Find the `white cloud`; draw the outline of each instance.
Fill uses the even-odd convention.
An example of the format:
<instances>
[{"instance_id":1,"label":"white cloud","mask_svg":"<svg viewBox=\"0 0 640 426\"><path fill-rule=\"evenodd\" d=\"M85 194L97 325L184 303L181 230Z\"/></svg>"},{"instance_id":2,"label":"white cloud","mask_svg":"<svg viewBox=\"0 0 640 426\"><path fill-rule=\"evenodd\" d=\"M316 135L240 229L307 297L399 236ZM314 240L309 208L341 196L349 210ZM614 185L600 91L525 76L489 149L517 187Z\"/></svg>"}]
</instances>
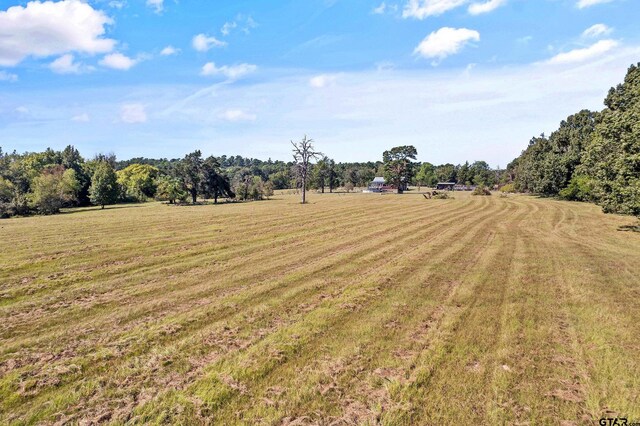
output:
<instances>
[{"instance_id":1,"label":"white cloud","mask_svg":"<svg viewBox=\"0 0 640 426\"><path fill-rule=\"evenodd\" d=\"M164 9L164 5L163 0L147 0L145 4L149 7L154 8L156 13L162 13Z\"/></svg>"},{"instance_id":2,"label":"white cloud","mask_svg":"<svg viewBox=\"0 0 640 426\"><path fill-rule=\"evenodd\" d=\"M580 0L577 2L577 6L580 10L581 9L589 7L600 4L608 3L614 0Z\"/></svg>"},{"instance_id":3,"label":"white cloud","mask_svg":"<svg viewBox=\"0 0 640 426\"><path fill-rule=\"evenodd\" d=\"M136 124L143 123L147 122L147 116L145 106L141 104L126 104L121 106L121 121L128 124Z\"/></svg>"},{"instance_id":4,"label":"white cloud","mask_svg":"<svg viewBox=\"0 0 640 426\"><path fill-rule=\"evenodd\" d=\"M224 36L228 36L232 29L233 29L237 27L237 23L234 21L232 22L226 22L222 27L220 31Z\"/></svg>"},{"instance_id":5,"label":"white cloud","mask_svg":"<svg viewBox=\"0 0 640 426\"><path fill-rule=\"evenodd\" d=\"M74 62L74 56L71 54L65 54L52 62L48 67L54 72L60 74L79 74L81 71L81 64Z\"/></svg>"},{"instance_id":6,"label":"white cloud","mask_svg":"<svg viewBox=\"0 0 640 426\"><path fill-rule=\"evenodd\" d=\"M465 45L472 41L480 41L480 35L477 31L464 28L457 28L443 27L427 36L414 50L414 54L418 54L426 58L434 58L441 60L460 51Z\"/></svg>"},{"instance_id":7,"label":"white cloud","mask_svg":"<svg viewBox=\"0 0 640 426\"><path fill-rule=\"evenodd\" d=\"M118 70L126 71L136 65L140 61L137 59L133 59L124 55L120 53L116 52L105 56L99 63L102 66Z\"/></svg>"},{"instance_id":8,"label":"white cloud","mask_svg":"<svg viewBox=\"0 0 640 426\"><path fill-rule=\"evenodd\" d=\"M611 33L613 29L604 24L595 24L587 29L582 33L582 37L587 38L596 38L603 35L607 35Z\"/></svg>"},{"instance_id":9,"label":"white cloud","mask_svg":"<svg viewBox=\"0 0 640 426\"><path fill-rule=\"evenodd\" d=\"M489 0L482 3L474 3L469 6L468 10L470 14L475 15L486 13L490 12L505 4L506 4L507 0Z\"/></svg>"},{"instance_id":10,"label":"white cloud","mask_svg":"<svg viewBox=\"0 0 640 426\"><path fill-rule=\"evenodd\" d=\"M192 45L194 49L201 52L205 52L214 47L222 47L227 45L227 43L219 40L214 37L210 37L204 34L199 34L194 37L192 41Z\"/></svg>"},{"instance_id":11,"label":"white cloud","mask_svg":"<svg viewBox=\"0 0 640 426\"><path fill-rule=\"evenodd\" d=\"M373 14L384 14L386 9L386 3L384 2L382 2L379 6L374 8L372 11Z\"/></svg>"},{"instance_id":12,"label":"white cloud","mask_svg":"<svg viewBox=\"0 0 640 426\"><path fill-rule=\"evenodd\" d=\"M252 64L246 64L246 63L230 66L224 65L226 66L217 67L214 62L209 62L204 65L201 70L201 76L211 76L222 75L231 80L235 80L248 74L254 72L257 68L257 66Z\"/></svg>"},{"instance_id":13,"label":"white cloud","mask_svg":"<svg viewBox=\"0 0 640 426\"><path fill-rule=\"evenodd\" d=\"M245 21L245 23L242 29L242 30L245 34L249 34L251 30L252 29L257 27L258 23L250 16L248 16Z\"/></svg>"},{"instance_id":14,"label":"white cloud","mask_svg":"<svg viewBox=\"0 0 640 426\"><path fill-rule=\"evenodd\" d=\"M162 49L163 50L159 53L163 56L169 56L178 54L180 51L181 50L173 47L174 46L169 45Z\"/></svg>"},{"instance_id":15,"label":"white cloud","mask_svg":"<svg viewBox=\"0 0 640 426\"><path fill-rule=\"evenodd\" d=\"M108 3L109 7L116 9L120 9L119 10L124 8L126 4L126 1L122 0L121 1L117 0L113 0Z\"/></svg>"},{"instance_id":16,"label":"white cloud","mask_svg":"<svg viewBox=\"0 0 640 426\"><path fill-rule=\"evenodd\" d=\"M1 70L0 71L0 81L3 81L14 82L18 81L18 76L15 74L9 73L5 71Z\"/></svg>"},{"instance_id":17,"label":"white cloud","mask_svg":"<svg viewBox=\"0 0 640 426\"><path fill-rule=\"evenodd\" d=\"M582 109L601 110L608 89L622 81L630 64L639 61L640 46L626 46L619 47L593 61L559 66L545 63L500 65L481 62L467 75L463 73L468 61L455 68L417 69L399 68L380 73L373 66L366 70L341 72L334 86L326 94L311 89L308 81L322 71L273 70L267 79L260 78L240 85L213 81L204 86L202 80L178 85L172 82L138 85L133 99L130 87L123 85L93 87L89 97L85 87L69 87L63 98L56 87L43 87L35 93L7 89L2 96L8 118L16 121L2 128L2 145L6 150L37 151L45 140L57 150L71 143L85 152L95 151L96 144L112 146L123 159L161 151L163 156L179 157L194 149L210 152L232 152L249 157L288 160L290 153L286 141L307 133L317 141L323 152L339 161L376 161L390 145L416 145L420 160L437 164L481 160L503 167L523 150L532 136L553 131L562 119ZM119 119L122 103L146 104L148 123L126 125ZM256 122L227 123L218 116L228 109L237 109L257 116ZM86 111L90 113L91 123L72 123L69 118ZM38 125L26 126L21 122L31 115L42 119ZM24 117L13 111L21 104L33 111ZM99 117L117 118L117 125ZM141 144L122 142L134 138Z\"/></svg>"},{"instance_id":18,"label":"white cloud","mask_svg":"<svg viewBox=\"0 0 640 426\"><path fill-rule=\"evenodd\" d=\"M322 88L333 84L337 81L337 76L331 75L324 74L318 75L310 78L309 83L311 87L318 88Z\"/></svg>"},{"instance_id":19,"label":"white cloud","mask_svg":"<svg viewBox=\"0 0 640 426\"><path fill-rule=\"evenodd\" d=\"M17 113L24 114L28 114L30 112L28 108L25 106L20 106L15 109L15 110Z\"/></svg>"},{"instance_id":20,"label":"white cloud","mask_svg":"<svg viewBox=\"0 0 640 426\"><path fill-rule=\"evenodd\" d=\"M235 20L227 22L221 27L220 31L223 36L228 36L231 32L237 28L245 34L249 34L254 27L255 29L258 25L256 21L250 16L238 14L235 19Z\"/></svg>"},{"instance_id":21,"label":"white cloud","mask_svg":"<svg viewBox=\"0 0 640 426\"><path fill-rule=\"evenodd\" d=\"M552 64L567 64L571 63L584 62L598 57L618 46L618 42L614 40L601 40L588 47L575 49L571 51L559 54L548 60L547 63Z\"/></svg>"},{"instance_id":22,"label":"white cloud","mask_svg":"<svg viewBox=\"0 0 640 426\"><path fill-rule=\"evenodd\" d=\"M422 20L430 16L437 16L457 7L464 5L469 0L410 0L405 6L402 14L403 18L414 18Z\"/></svg>"},{"instance_id":23,"label":"white cloud","mask_svg":"<svg viewBox=\"0 0 640 426\"><path fill-rule=\"evenodd\" d=\"M105 26L114 22L102 12L94 9L86 2L79 0L64 0L57 2L51 2L29 1L26 6L13 6L4 11L0 11L0 66L15 66L28 56L44 57L72 52L81 52L91 54L111 52L115 44L115 40L104 38Z\"/></svg>"},{"instance_id":24,"label":"white cloud","mask_svg":"<svg viewBox=\"0 0 640 426\"><path fill-rule=\"evenodd\" d=\"M163 115L169 134L157 136L168 144L183 134L171 133L172 123L192 123L188 143L205 150L241 150L240 155L286 159L289 152L281 137L294 138L307 132L321 145L324 153L342 161L378 160L392 139L396 145L415 144L420 160L440 164L448 162L457 163L484 159L494 166L504 166L519 154L532 136L555 130L561 120L584 108L600 110L608 88L621 82L629 65L640 56L640 47L619 49L594 61L560 67L544 63L501 66L480 63L470 72L464 72L468 62L455 69L434 69L427 73L420 69L398 69L379 74L375 69L341 73L328 94L310 90L310 79L320 73L300 75L298 71L275 78L241 85L214 84L207 88L197 87L179 97ZM216 103L256 114L259 119L241 128L216 126L223 108L211 117L212 95ZM184 150L183 145L173 144L176 157ZM154 99L157 87L148 99ZM203 140L215 141L203 146Z\"/></svg>"},{"instance_id":25,"label":"white cloud","mask_svg":"<svg viewBox=\"0 0 640 426\"><path fill-rule=\"evenodd\" d=\"M81 113L83 114L76 115L71 118L72 121L77 122L89 122L90 120L90 118L88 114L86 113Z\"/></svg>"},{"instance_id":26,"label":"white cloud","mask_svg":"<svg viewBox=\"0 0 640 426\"><path fill-rule=\"evenodd\" d=\"M255 121L258 117L254 114L247 113L242 110L238 109L232 109L226 111L220 115L222 119L233 122L246 121Z\"/></svg>"}]
</instances>

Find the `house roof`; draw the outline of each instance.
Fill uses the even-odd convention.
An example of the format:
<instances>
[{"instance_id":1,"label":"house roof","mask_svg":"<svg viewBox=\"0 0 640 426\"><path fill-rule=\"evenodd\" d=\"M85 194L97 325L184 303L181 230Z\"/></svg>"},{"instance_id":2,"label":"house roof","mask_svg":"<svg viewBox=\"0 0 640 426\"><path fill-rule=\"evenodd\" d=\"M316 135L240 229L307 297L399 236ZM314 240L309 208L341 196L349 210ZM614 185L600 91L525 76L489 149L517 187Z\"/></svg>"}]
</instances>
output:
<instances>
[{"instance_id":1,"label":"house roof","mask_svg":"<svg viewBox=\"0 0 640 426\"><path fill-rule=\"evenodd\" d=\"M438 182L438 185L456 185L456 183L454 182Z\"/></svg>"},{"instance_id":2,"label":"house roof","mask_svg":"<svg viewBox=\"0 0 640 426\"><path fill-rule=\"evenodd\" d=\"M384 184L386 182L384 178L385 177L375 177L373 181L371 182L374 183L380 183Z\"/></svg>"}]
</instances>

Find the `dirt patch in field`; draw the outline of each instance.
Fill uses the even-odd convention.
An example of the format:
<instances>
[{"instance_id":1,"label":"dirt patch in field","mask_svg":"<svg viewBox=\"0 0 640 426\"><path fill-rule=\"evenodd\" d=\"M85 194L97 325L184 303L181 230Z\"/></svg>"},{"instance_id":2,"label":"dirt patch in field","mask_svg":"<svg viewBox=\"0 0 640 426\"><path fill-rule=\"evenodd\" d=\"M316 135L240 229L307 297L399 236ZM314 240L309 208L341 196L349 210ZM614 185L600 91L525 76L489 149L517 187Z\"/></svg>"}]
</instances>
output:
<instances>
[{"instance_id":1,"label":"dirt patch in field","mask_svg":"<svg viewBox=\"0 0 640 426\"><path fill-rule=\"evenodd\" d=\"M581 385L577 382L572 382L568 380L560 380L561 387L547 394L547 396L553 397L561 400L578 404L584 403L585 399Z\"/></svg>"}]
</instances>

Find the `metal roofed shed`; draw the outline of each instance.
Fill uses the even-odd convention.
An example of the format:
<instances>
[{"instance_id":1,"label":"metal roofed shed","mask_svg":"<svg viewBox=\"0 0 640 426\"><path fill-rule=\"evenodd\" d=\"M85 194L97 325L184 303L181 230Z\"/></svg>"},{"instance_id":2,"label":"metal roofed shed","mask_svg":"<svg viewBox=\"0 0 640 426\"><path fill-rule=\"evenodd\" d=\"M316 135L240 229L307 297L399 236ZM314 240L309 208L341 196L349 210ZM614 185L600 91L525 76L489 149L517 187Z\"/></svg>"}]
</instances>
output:
<instances>
[{"instance_id":1,"label":"metal roofed shed","mask_svg":"<svg viewBox=\"0 0 640 426\"><path fill-rule=\"evenodd\" d=\"M362 191L365 192L383 192L389 188L386 185L386 181L384 177L375 177L371 182L366 190Z\"/></svg>"},{"instance_id":2,"label":"metal roofed shed","mask_svg":"<svg viewBox=\"0 0 640 426\"><path fill-rule=\"evenodd\" d=\"M436 188L438 190L444 190L451 191L455 190L456 183L454 182L438 182Z\"/></svg>"}]
</instances>

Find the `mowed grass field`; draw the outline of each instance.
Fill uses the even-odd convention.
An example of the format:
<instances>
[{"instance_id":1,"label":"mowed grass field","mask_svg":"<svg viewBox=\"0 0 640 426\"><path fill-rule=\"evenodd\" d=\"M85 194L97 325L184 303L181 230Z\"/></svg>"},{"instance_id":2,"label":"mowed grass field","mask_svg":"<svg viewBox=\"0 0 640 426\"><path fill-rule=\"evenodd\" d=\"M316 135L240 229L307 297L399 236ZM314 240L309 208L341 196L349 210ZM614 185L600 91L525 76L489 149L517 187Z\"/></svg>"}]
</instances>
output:
<instances>
[{"instance_id":1,"label":"mowed grass field","mask_svg":"<svg viewBox=\"0 0 640 426\"><path fill-rule=\"evenodd\" d=\"M640 233L623 230L633 218L602 214L597 206L521 196L474 197L457 193L453 200L427 200L418 194L311 194L309 205L299 205L297 196L281 195L265 202L179 207L155 203L82 210L56 216L0 220L0 424L130 423L223 424L596 424L599 418L622 416L640 422Z\"/></svg>"}]
</instances>

